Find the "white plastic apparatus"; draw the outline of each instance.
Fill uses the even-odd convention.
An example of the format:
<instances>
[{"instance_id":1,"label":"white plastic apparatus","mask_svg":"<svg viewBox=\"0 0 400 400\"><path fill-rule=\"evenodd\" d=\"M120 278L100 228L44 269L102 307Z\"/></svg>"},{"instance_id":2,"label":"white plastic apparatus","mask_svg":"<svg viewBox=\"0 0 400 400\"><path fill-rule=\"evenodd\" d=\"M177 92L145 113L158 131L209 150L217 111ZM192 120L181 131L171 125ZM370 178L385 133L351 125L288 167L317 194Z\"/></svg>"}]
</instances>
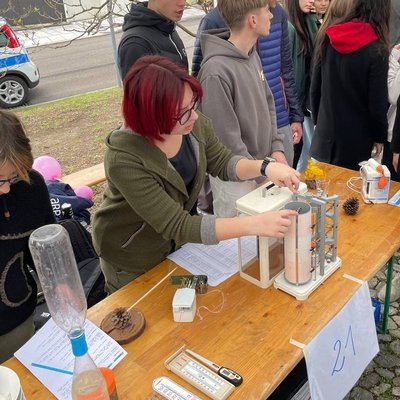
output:
<instances>
[{"instance_id":1,"label":"white plastic apparatus","mask_svg":"<svg viewBox=\"0 0 400 400\"><path fill-rule=\"evenodd\" d=\"M240 276L262 288L268 288L273 282L273 278L284 268L283 259L283 240L274 238L262 237L254 236L254 245L252 248L244 247L244 243L249 241L238 239L239 247L239 266ZM282 209L286 204L292 200L294 194L287 188L281 188L271 183L269 183L258 188L237 200L236 205L238 216L245 216L258 214L264 212ZM299 193L306 193L307 189L306 184L301 182L299 188ZM242 260L249 259L250 252L250 261L246 262Z\"/></svg>"},{"instance_id":2,"label":"white plastic apparatus","mask_svg":"<svg viewBox=\"0 0 400 400\"><path fill-rule=\"evenodd\" d=\"M175 322L192 322L194 318L196 311L196 294L194 288L180 288L176 290L172 303L173 315Z\"/></svg>"},{"instance_id":3,"label":"white plastic apparatus","mask_svg":"<svg viewBox=\"0 0 400 400\"><path fill-rule=\"evenodd\" d=\"M380 164L374 159L370 158L366 163L362 165L360 169L360 173L362 178L362 190L361 192L364 202L369 203L387 203L388 199L390 184L390 172L386 166Z\"/></svg>"},{"instance_id":4,"label":"white plastic apparatus","mask_svg":"<svg viewBox=\"0 0 400 400\"><path fill-rule=\"evenodd\" d=\"M341 266L341 261L337 254L338 200L338 195L316 197L307 192L306 184L301 183L298 194L294 194L286 188L279 188L272 184L268 184L257 189L237 200L236 207L239 216L252 215L259 213L287 208L298 211L298 216L294 217L289 231L284 240L280 239L255 236L253 246L249 246L247 241L238 239L239 245L239 271L241 277L262 288L267 288L273 283L274 287L286 292L300 300L304 300L336 270Z\"/></svg>"}]
</instances>

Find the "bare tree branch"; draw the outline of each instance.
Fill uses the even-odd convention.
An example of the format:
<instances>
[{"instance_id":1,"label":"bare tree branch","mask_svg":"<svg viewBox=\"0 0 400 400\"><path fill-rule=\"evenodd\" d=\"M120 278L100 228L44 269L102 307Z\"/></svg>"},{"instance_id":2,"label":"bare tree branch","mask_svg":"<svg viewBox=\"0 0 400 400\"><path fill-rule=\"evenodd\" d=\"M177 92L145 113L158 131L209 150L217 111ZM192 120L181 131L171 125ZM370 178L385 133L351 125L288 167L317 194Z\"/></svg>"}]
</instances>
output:
<instances>
[{"instance_id":1,"label":"bare tree branch","mask_svg":"<svg viewBox=\"0 0 400 400\"><path fill-rule=\"evenodd\" d=\"M16 2L12 0L8 0L6 7L0 8L0 14L6 17L12 25L18 29L26 38L30 40L37 46L41 45L40 41L31 25L24 22L34 19L41 20L46 22L35 26L35 28L42 26L62 26L65 31L77 33L74 38L64 43L55 45L54 47L63 47L67 46L74 41L85 36L92 36L100 32L104 32L109 30L109 17L121 19L128 11L132 4L137 4L139 0L130 0L131 4L123 4L117 0L101 0L100 4L94 5L92 0L42 0L43 7L32 6L16 9ZM213 0L197 0L202 9L208 13L213 7ZM193 37L196 37L195 33L185 27L184 23L176 23L182 30ZM122 22L118 23L113 23L113 27L120 27ZM187 3L186 8L194 7Z\"/></svg>"}]
</instances>

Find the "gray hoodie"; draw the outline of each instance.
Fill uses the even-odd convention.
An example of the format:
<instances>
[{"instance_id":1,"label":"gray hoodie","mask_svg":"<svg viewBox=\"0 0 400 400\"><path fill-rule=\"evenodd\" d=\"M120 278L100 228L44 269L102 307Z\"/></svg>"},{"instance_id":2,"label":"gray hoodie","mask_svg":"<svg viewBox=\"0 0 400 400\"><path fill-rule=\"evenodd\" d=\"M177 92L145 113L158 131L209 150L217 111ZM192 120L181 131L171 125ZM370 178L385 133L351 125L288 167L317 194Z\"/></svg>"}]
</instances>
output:
<instances>
[{"instance_id":1,"label":"gray hoodie","mask_svg":"<svg viewBox=\"0 0 400 400\"><path fill-rule=\"evenodd\" d=\"M265 79L258 54L254 47L249 55L245 54L228 41L229 37L229 30L214 30L201 34L201 46L204 57L198 77L203 87L204 93L200 111L212 119L215 132L222 142L235 154L244 156L251 159L262 159L276 151L283 151L283 135L277 133L276 114L273 96Z\"/></svg>"}]
</instances>

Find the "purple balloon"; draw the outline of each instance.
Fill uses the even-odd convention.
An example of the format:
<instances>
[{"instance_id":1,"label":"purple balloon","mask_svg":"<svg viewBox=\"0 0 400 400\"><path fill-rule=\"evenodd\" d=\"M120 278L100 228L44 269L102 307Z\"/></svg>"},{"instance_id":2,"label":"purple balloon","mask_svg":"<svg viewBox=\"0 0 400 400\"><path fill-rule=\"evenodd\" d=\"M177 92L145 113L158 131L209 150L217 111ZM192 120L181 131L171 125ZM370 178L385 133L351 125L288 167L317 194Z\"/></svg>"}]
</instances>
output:
<instances>
[{"instance_id":1,"label":"purple balloon","mask_svg":"<svg viewBox=\"0 0 400 400\"><path fill-rule=\"evenodd\" d=\"M50 156L40 156L34 160L33 165L33 169L41 174L45 180L58 180L61 176L61 167L57 160Z\"/></svg>"},{"instance_id":2,"label":"purple balloon","mask_svg":"<svg viewBox=\"0 0 400 400\"><path fill-rule=\"evenodd\" d=\"M93 190L88 186L81 186L75 189L74 190L75 194L80 197L82 197L88 199L92 199L93 197Z\"/></svg>"}]
</instances>

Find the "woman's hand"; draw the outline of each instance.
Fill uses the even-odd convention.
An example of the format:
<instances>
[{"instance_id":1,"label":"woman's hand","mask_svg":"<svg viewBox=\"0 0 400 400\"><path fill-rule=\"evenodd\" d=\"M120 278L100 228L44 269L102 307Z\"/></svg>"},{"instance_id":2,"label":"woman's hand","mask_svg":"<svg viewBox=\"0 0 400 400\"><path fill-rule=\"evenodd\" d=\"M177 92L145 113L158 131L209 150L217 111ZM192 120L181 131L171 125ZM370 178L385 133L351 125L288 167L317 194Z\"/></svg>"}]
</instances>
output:
<instances>
[{"instance_id":1,"label":"woman's hand","mask_svg":"<svg viewBox=\"0 0 400 400\"><path fill-rule=\"evenodd\" d=\"M260 236L282 238L285 236L291 223L291 217L296 216L298 213L294 210L282 210L278 211L274 211L266 212L250 216L226 218L216 218L216 236L219 241L234 238L245 236Z\"/></svg>"},{"instance_id":2,"label":"woman's hand","mask_svg":"<svg viewBox=\"0 0 400 400\"><path fill-rule=\"evenodd\" d=\"M298 187L300 182L299 178L300 174L295 170L287 165L281 163L275 162L270 162L266 169L266 174L267 178L277 185L280 186L285 186L289 188L293 192L297 192Z\"/></svg>"},{"instance_id":3,"label":"woman's hand","mask_svg":"<svg viewBox=\"0 0 400 400\"><path fill-rule=\"evenodd\" d=\"M300 141L302 137L303 133L302 127L302 123L298 122L293 122L291 125L291 129L293 137L293 144L298 144Z\"/></svg>"},{"instance_id":4,"label":"woman's hand","mask_svg":"<svg viewBox=\"0 0 400 400\"><path fill-rule=\"evenodd\" d=\"M392 163L395 170L396 172L398 169L399 153L393 153L393 158Z\"/></svg>"},{"instance_id":5,"label":"woman's hand","mask_svg":"<svg viewBox=\"0 0 400 400\"><path fill-rule=\"evenodd\" d=\"M251 223L252 229L252 235L272 237L283 238L287 232L290 225L291 225L291 219L289 218L299 214L293 210L281 210L279 211L274 211L266 212L248 217L252 219Z\"/></svg>"},{"instance_id":6,"label":"woman's hand","mask_svg":"<svg viewBox=\"0 0 400 400\"><path fill-rule=\"evenodd\" d=\"M374 142L372 151L371 156L371 158L377 158L383 151L383 143L375 143Z\"/></svg>"}]
</instances>

